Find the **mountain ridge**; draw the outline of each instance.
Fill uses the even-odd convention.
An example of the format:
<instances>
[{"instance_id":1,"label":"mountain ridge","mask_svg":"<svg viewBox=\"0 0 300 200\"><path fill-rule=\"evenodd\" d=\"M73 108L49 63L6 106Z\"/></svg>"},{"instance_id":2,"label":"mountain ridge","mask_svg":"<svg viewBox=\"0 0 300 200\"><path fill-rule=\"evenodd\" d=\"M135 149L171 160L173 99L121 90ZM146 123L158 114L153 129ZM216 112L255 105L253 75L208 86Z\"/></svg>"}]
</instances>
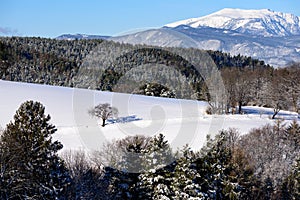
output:
<instances>
[{"instance_id":1,"label":"mountain ridge","mask_svg":"<svg viewBox=\"0 0 300 200\"><path fill-rule=\"evenodd\" d=\"M110 36L94 35L82 34L76 33L78 34L63 34L57 37L56 38L56 39L61 40L68 40L83 39L106 39L110 38Z\"/></svg>"},{"instance_id":2,"label":"mountain ridge","mask_svg":"<svg viewBox=\"0 0 300 200\"><path fill-rule=\"evenodd\" d=\"M101 39L111 40L117 42L133 44L143 44L155 46L170 47L196 48L201 49L227 52L233 55L239 54L263 60L267 63L275 67L283 67L296 62L300 62L300 17L291 14L273 11L269 9L254 10L231 9L227 8L206 16L178 21L167 25L157 29L150 29L130 34L114 37L106 37ZM212 22L211 26L197 26L204 23ZM86 37L82 39L90 39L90 37ZM213 20L208 20L211 16ZM200 19L201 23L196 21Z\"/></svg>"},{"instance_id":3,"label":"mountain ridge","mask_svg":"<svg viewBox=\"0 0 300 200\"><path fill-rule=\"evenodd\" d=\"M269 9L253 10L234 9L226 8L221 10L205 16L194 18L187 19L167 24L164 26L167 27L174 28L181 25L186 25L195 28L206 27L226 29L231 30L235 30L241 33L245 33L264 36L266 37L273 36L281 36L300 35L300 17L289 13L276 12Z\"/></svg>"}]
</instances>

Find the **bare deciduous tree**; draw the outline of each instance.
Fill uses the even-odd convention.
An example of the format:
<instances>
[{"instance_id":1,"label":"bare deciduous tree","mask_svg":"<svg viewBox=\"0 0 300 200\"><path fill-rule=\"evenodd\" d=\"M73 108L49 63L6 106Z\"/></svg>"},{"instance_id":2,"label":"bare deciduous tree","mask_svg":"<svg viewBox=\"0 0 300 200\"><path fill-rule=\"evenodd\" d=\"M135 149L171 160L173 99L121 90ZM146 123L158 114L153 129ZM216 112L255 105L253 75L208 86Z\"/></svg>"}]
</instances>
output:
<instances>
[{"instance_id":1,"label":"bare deciduous tree","mask_svg":"<svg viewBox=\"0 0 300 200\"><path fill-rule=\"evenodd\" d=\"M271 83L270 81L268 96L269 104L273 109L274 113L272 117L272 119L275 119L275 116L281 111L279 110L288 109L287 100L287 92L284 87L282 79L283 79L281 73L280 75L280 71L275 71L272 78Z\"/></svg>"},{"instance_id":2,"label":"bare deciduous tree","mask_svg":"<svg viewBox=\"0 0 300 200\"><path fill-rule=\"evenodd\" d=\"M110 106L110 104L106 103L102 104L99 104L93 108L88 111L88 113L92 116L96 116L94 117L101 118L102 120L102 127L106 126L105 125L106 120L113 117L117 116L118 112L118 109L114 107Z\"/></svg>"}]
</instances>

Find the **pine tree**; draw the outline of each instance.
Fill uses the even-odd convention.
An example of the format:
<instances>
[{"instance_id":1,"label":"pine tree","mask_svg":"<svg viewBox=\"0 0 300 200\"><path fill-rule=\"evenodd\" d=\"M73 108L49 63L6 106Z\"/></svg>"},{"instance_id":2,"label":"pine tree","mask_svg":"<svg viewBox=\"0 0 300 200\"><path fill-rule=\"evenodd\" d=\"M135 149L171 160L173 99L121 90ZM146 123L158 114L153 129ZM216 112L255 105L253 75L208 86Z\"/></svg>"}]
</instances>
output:
<instances>
[{"instance_id":1,"label":"pine tree","mask_svg":"<svg viewBox=\"0 0 300 200\"><path fill-rule=\"evenodd\" d=\"M286 131L288 138L292 141L293 141L295 149L300 146L300 126L296 120L295 120L287 127Z\"/></svg>"},{"instance_id":2,"label":"pine tree","mask_svg":"<svg viewBox=\"0 0 300 200\"><path fill-rule=\"evenodd\" d=\"M14 121L8 124L1 137L1 147L2 147L6 165L6 174L10 175L3 178L8 183L6 193L7 197L15 199L54 199L61 198L66 189L69 182L69 176L62 160L58 157L57 152L63 147L61 143L57 141L52 141L51 135L56 132L56 128L48 122L50 121L50 115L45 115L45 108L40 102L27 101L21 105L14 116Z\"/></svg>"},{"instance_id":3,"label":"pine tree","mask_svg":"<svg viewBox=\"0 0 300 200\"><path fill-rule=\"evenodd\" d=\"M285 189L289 196L289 199L296 200L296 199L300 199L300 159L298 159L295 164L293 169L287 179L284 183L286 188Z\"/></svg>"},{"instance_id":4,"label":"pine tree","mask_svg":"<svg viewBox=\"0 0 300 200\"><path fill-rule=\"evenodd\" d=\"M194 181L198 178L199 178L200 174L198 172L194 163L196 156L192 150L187 146L185 146L181 152L181 153L180 157L176 160L176 164L172 179L173 179L171 186L172 192L174 196L172 199L176 199L180 200L185 199L204 199L204 196L202 192L201 193L201 188L199 184Z\"/></svg>"},{"instance_id":5,"label":"pine tree","mask_svg":"<svg viewBox=\"0 0 300 200\"><path fill-rule=\"evenodd\" d=\"M172 195L170 187L172 180L172 172L174 169L174 159L172 151L170 146L168 142L162 134L153 137L150 141L148 147L145 152L143 160L144 173L140 174L139 179L138 187L139 195L139 199L170 199Z\"/></svg>"},{"instance_id":6,"label":"pine tree","mask_svg":"<svg viewBox=\"0 0 300 200\"><path fill-rule=\"evenodd\" d=\"M138 193L137 191L138 189L137 185L139 181L138 176L139 176L143 166L143 155L147 148L150 138L142 136L137 135L135 136L129 136L123 139L119 140L107 145L108 149L101 153L102 155L108 152L108 151L113 152L117 155L107 156L111 158L106 158L106 160L116 160L118 162L108 163L110 167L106 167L104 171L105 171L104 179L108 181L108 192L112 200L113 199L137 199Z\"/></svg>"},{"instance_id":7,"label":"pine tree","mask_svg":"<svg viewBox=\"0 0 300 200\"><path fill-rule=\"evenodd\" d=\"M201 191L210 199L236 199L238 195L236 190L239 185L232 179L231 175L232 169L232 165L231 161L232 155L231 149L227 146L228 138L226 132L222 132L213 139L208 138L207 145L201 150L199 158L195 162L199 175L196 181L201 187Z\"/></svg>"}]
</instances>

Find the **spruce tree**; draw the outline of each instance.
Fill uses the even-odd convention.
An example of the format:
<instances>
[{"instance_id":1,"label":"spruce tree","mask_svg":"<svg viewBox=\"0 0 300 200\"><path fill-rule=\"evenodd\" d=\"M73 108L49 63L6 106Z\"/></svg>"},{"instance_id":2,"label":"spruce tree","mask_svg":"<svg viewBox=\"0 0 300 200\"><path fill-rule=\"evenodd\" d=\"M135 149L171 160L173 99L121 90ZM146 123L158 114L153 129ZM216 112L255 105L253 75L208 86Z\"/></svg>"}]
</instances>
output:
<instances>
[{"instance_id":1,"label":"spruce tree","mask_svg":"<svg viewBox=\"0 0 300 200\"><path fill-rule=\"evenodd\" d=\"M45 108L40 102L28 101L21 105L14 116L14 120L8 124L1 137L1 147L6 166L6 174L9 176L4 176L4 181L7 182L5 194L8 199L62 199L62 197L70 180L66 169L62 160L58 157L57 152L63 147L61 143L57 141L52 142L52 136L56 131L55 126L50 124L50 116L45 114Z\"/></svg>"},{"instance_id":2,"label":"spruce tree","mask_svg":"<svg viewBox=\"0 0 300 200\"><path fill-rule=\"evenodd\" d=\"M203 199L204 197L203 192L202 194L200 185L195 182L196 178L199 178L200 174L198 172L194 163L196 156L194 152L187 146L185 146L182 150L180 156L176 161L176 164L172 179L171 187L173 195L174 195L172 199L182 200L183 199Z\"/></svg>"},{"instance_id":3,"label":"spruce tree","mask_svg":"<svg viewBox=\"0 0 300 200\"><path fill-rule=\"evenodd\" d=\"M174 157L170 145L163 135L164 134L159 134L153 137L150 141L148 147L145 151L144 157L143 159L144 173L140 174L139 179L138 187L139 195L139 199L169 199L173 196L170 187L172 180L172 173L174 169Z\"/></svg>"},{"instance_id":4,"label":"spruce tree","mask_svg":"<svg viewBox=\"0 0 300 200\"><path fill-rule=\"evenodd\" d=\"M208 138L207 144L202 149L199 157L195 162L197 170L199 175L196 179L196 181L200 186L204 196L209 199L236 199L238 195L236 191L238 187L238 183L235 182L231 176L233 170L231 160L232 156L232 152L228 146L228 136L226 132L222 131L221 133L217 135L214 139Z\"/></svg>"},{"instance_id":5,"label":"spruce tree","mask_svg":"<svg viewBox=\"0 0 300 200\"><path fill-rule=\"evenodd\" d=\"M284 189L286 194L289 194L288 195L288 198L285 199L291 199L293 200L300 199L300 159L298 159L295 164L290 174L287 178L283 184ZM287 195L283 194L285 193L282 194L286 196L287 196Z\"/></svg>"},{"instance_id":6,"label":"spruce tree","mask_svg":"<svg viewBox=\"0 0 300 200\"><path fill-rule=\"evenodd\" d=\"M300 144L300 126L296 120L294 120L287 128L285 132L287 133L288 139L293 142L293 147L294 145L295 151L299 148Z\"/></svg>"}]
</instances>

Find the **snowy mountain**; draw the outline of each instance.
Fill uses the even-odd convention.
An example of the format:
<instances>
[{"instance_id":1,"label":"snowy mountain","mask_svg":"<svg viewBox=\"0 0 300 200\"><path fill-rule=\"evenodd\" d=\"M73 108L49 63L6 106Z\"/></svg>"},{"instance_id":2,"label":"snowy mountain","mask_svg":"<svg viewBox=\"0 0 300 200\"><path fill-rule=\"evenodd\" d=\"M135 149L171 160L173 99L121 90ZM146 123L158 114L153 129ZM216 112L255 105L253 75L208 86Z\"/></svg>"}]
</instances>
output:
<instances>
[{"instance_id":1,"label":"snowy mountain","mask_svg":"<svg viewBox=\"0 0 300 200\"><path fill-rule=\"evenodd\" d=\"M170 47L198 48L208 50L218 50L235 55L240 54L262 60L275 67L283 67L295 62L300 62L300 17L290 14L272 11L268 9L256 10L231 9L227 8L206 16L188 19L168 24L161 28L157 29L152 29L126 35L115 37L91 35L79 34L74 35L68 34L62 35L56 38L69 40L80 39L105 39L112 40L117 42L135 44L144 44L157 46Z\"/></svg>"},{"instance_id":2,"label":"snowy mountain","mask_svg":"<svg viewBox=\"0 0 300 200\"><path fill-rule=\"evenodd\" d=\"M4 128L12 119L20 104L28 100L40 101L46 107L46 113L51 115L51 122L59 129L53 138L62 142L64 146L64 150L76 149L87 150L96 150L102 147L102 143L108 141L115 139L120 139L130 135L143 134L147 136L151 136L158 133L163 133L167 140L171 142L172 147L181 147L186 144L190 144L192 148L197 149L201 148L205 141L208 133L213 134L223 129L235 128L244 134L253 129L268 124L274 124L270 117L273 113L273 109L250 106L242 107L246 114L242 115L208 115L204 113L207 107L207 102L198 101L153 97L147 96L98 91L54 86L4 81L0 81L0 92L6 96L0 99L0 107L1 111L0 120L0 127ZM96 119L89 116L87 110L99 103L110 103L119 109L119 120L115 121L109 121L108 125L104 127L100 127L100 122ZM292 120L297 120L297 113L285 111L280 111L279 117L285 119L288 125Z\"/></svg>"},{"instance_id":3,"label":"snowy mountain","mask_svg":"<svg viewBox=\"0 0 300 200\"><path fill-rule=\"evenodd\" d=\"M268 9L257 10L253 10L231 9L227 8L203 17L195 18L188 19L172 23L165 25L167 27L171 27L173 28L178 26L183 25L189 26L193 28L208 27L215 28L233 30L242 33L264 36L281 36L300 35L300 18L292 14L288 14L279 12L275 12Z\"/></svg>"},{"instance_id":4,"label":"snowy mountain","mask_svg":"<svg viewBox=\"0 0 300 200\"><path fill-rule=\"evenodd\" d=\"M165 25L164 28L148 30L128 35L117 37L108 38L114 41L135 44L143 44L159 46L184 47L190 47L208 50L219 50L224 52L228 52L233 55L239 54L263 60L267 63L275 67L283 67L294 62L300 62L300 18L294 15L271 11L267 9L259 10L224 9L215 13L202 17L184 20Z\"/></svg>"},{"instance_id":5,"label":"snowy mountain","mask_svg":"<svg viewBox=\"0 0 300 200\"><path fill-rule=\"evenodd\" d=\"M68 40L83 39L107 39L111 36L105 36L95 35L79 34L64 34L62 35L61 35L57 37L56 38L56 39L61 40Z\"/></svg>"},{"instance_id":6,"label":"snowy mountain","mask_svg":"<svg viewBox=\"0 0 300 200\"><path fill-rule=\"evenodd\" d=\"M259 37L235 31L206 27L194 28L182 25L174 28L166 28L154 29L141 32L124 36L108 38L111 40L125 43L136 44L142 44L167 47L179 47L190 48L188 47L210 50L219 50L224 52L228 52L233 55L237 55L239 54L263 60L267 63L275 67L283 67L294 62L300 62L300 36L272 37Z\"/></svg>"}]
</instances>

